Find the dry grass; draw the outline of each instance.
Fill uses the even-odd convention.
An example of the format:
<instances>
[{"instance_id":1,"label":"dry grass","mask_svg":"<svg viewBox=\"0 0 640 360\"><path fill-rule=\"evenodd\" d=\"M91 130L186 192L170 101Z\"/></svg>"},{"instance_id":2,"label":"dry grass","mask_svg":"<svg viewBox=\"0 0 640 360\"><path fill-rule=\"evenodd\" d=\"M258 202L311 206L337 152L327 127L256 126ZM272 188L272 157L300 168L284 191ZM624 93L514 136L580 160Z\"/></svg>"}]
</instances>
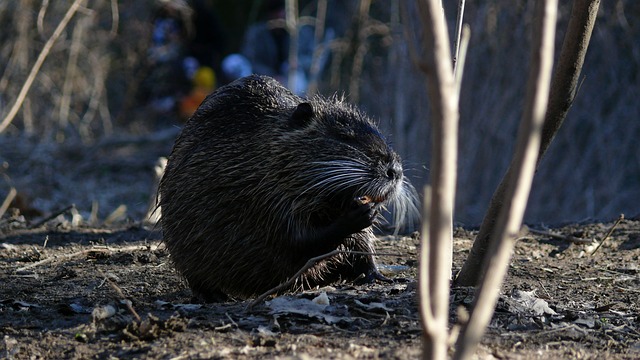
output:
<instances>
[{"instance_id":1,"label":"dry grass","mask_svg":"<svg viewBox=\"0 0 640 360\"><path fill-rule=\"evenodd\" d=\"M640 4L634 0L603 1L583 70L584 79L573 107L539 169L533 187L525 221L556 223L590 218L611 219L624 212L628 217L640 214L640 143L639 100L640 96L640 25L632 20L640 17ZM147 68L145 57L150 35L152 9L147 2L118 2L119 22L116 30L111 1L88 2L74 17L45 60L21 109L6 132L13 134L30 134L41 140L92 142L109 134L153 128L158 119L147 114L135 96ZM521 116L527 55L533 0L494 0L490 1L468 1L464 19L472 29L461 96L458 188L455 221L469 226L479 223L495 188L506 168L514 146L517 122ZM422 76L412 63L407 41L420 41L418 22L413 20L406 28L399 6L402 1L361 2L353 0L339 5L342 11L327 11L327 22L339 30L347 30L333 48L336 66L327 70L319 88L324 94L343 90L380 121L403 158L417 189L428 179L430 130L424 120L429 112ZM17 96L38 54L73 1L0 1L0 22L4 25L0 37L0 119L4 118ZM570 4L563 3L560 10L556 44L560 46L569 15ZM455 2L445 2L449 24L455 19ZM355 15L366 10L366 21L358 21Z\"/></svg>"},{"instance_id":2,"label":"dry grass","mask_svg":"<svg viewBox=\"0 0 640 360\"><path fill-rule=\"evenodd\" d=\"M124 110L123 106L126 102L124 96L129 88L136 85L135 73L142 67L148 40L150 9L138 2L114 7L117 2L101 1L86 3L78 10L48 53L16 117L7 129L8 133L24 133L35 136L45 141L54 140L61 143L68 139L80 140L86 143L113 132L115 118ZM18 100L18 94L43 47L71 5L72 1L22 1L0 3L0 18L3 24L3 31L0 35L0 70L0 118L5 118L9 108ZM126 21L121 23L119 19L119 12L126 14Z\"/></svg>"}]
</instances>

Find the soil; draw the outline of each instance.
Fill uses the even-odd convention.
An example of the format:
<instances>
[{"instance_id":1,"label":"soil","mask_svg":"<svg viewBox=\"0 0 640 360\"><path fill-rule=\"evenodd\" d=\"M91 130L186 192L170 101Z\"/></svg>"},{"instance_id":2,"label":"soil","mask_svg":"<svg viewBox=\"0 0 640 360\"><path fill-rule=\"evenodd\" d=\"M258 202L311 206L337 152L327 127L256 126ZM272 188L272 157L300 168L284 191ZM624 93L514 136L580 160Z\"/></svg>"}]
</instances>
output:
<instances>
[{"instance_id":1,"label":"soil","mask_svg":"<svg viewBox=\"0 0 640 360\"><path fill-rule=\"evenodd\" d=\"M420 358L421 331L417 309L416 287L417 241L414 237L380 238L380 252L398 254L380 259L399 280L391 284L336 284L330 287L272 298L247 310L248 301L207 304L191 304L191 294L173 267L157 231L140 226L107 229L74 227L52 221L42 228L32 230L20 229L7 232L0 241L0 313L1 355L9 359L116 358L157 358L172 359L201 358ZM590 245L580 245L542 235L529 235L518 241L496 313L477 353L478 358L547 359L551 358L628 359L640 357L639 300L640 221L623 221L594 255L588 255ZM601 239L612 224L590 224L554 229L555 233L590 239ZM458 229L455 238L455 268L459 268L471 245L474 232ZM452 322L457 307L469 305L473 296L471 288L452 288ZM518 301L525 294L532 294L535 301L546 301L549 306L539 313ZM329 305L316 304L311 300L325 292Z\"/></svg>"},{"instance_id":2,"label":"soil","mask_svg":"<svg viewBox=\"0 0 640 360\"><path fill-rule=\"evenodd\" d=\"M91 151L57 151L55 156L28 161L47 166L20 172L21 163L4 153L14 184L21 184L18 194L28 191L32 201L21 209L34 211L31 219L9 209L0 220L0 359L96 359L137 358L141 359L350 358L419 359L421 352L421 335L416 288L418 236L380 236L378 251L391 255L378 258L386 274L396 282L365 284L339 283L329 287L267 299L248 310L248 301L207 304L192 303L191 293L173 266L156 228L134 220L146 212L152 187L153 165L160 151L136 141L141 150L114 152L112 148L131 149L131 145L104 145L109 151L94 146ZM574 224L546 229L539 225L518 240L495 313L475 357L482 359L640 359L640 218L624 219L605 239L614 222ZM459 270L468 254L476 231L458 228L454 235L454 271ZM453 287L451 293L450 323L456 324L456 315L472 304L473 288ZM54 186L48 197L36 184L49 178L56 173ZM128 199L126 216L112 216L122 199ZM77 163L86 164L79 178L61 169L78 169ZM91 214L92 201L100 201L100 210ZM72 202L77 207L57 213L55 209L64 209ZM27 153L16 145L15 156ZM603 246L593 252L603 238Z\"/></svg>"}]
</instances>

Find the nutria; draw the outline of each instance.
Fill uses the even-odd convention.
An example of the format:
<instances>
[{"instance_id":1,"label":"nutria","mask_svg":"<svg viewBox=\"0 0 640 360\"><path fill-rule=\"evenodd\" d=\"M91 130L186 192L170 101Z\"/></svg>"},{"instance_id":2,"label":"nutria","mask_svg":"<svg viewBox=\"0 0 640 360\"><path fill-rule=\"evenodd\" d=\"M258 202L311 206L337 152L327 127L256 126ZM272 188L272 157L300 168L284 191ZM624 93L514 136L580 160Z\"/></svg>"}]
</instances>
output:
<instances>
[{"instance_id":1,"label":"nutria","mask_svg":"<svg viewBox=\"0 0 640 360\"><path fill-rule=\"evenodd\" d=\"M287 280L311 258L340 248L372 253L374 238L372 227L379 219L379 210L390 203L400 208L410 202L411 187L404 178L400 158L389 146L372 121L361 112L336 97L328 99L317 96L309 99L296 96L269 77L252 75L222 87L208 96L189 120L176 140L159 187L162 228L166 245L177 268L197 296L206 301L217 301L227 296L245 298L257 295ZM326 284L339 279L354 279L363 275L370 279L387 279L378 272L373 256L340 254L311 268L295 285L296 289Z\"/></svg>"}]
</instances>

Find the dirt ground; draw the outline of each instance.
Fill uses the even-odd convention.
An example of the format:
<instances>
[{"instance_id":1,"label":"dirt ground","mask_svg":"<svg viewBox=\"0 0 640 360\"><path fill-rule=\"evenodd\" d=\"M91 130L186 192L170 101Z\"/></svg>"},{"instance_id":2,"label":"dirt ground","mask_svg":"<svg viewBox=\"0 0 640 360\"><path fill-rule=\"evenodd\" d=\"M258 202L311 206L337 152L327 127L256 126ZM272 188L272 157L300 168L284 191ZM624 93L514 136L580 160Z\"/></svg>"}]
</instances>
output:
<instances>
[{"instance_id":1,"label":"dirt ground","mask_svg":"<svg viewBox=\"0 0 640 360\"><path fill-rule=\"evenodd\" d=\"M0 137L0 173L6 181L0 185L0 202L6 198L8 186L15 187L23 201L24 218L10 209L0 219L0 358L13 359L227 359L261 358L412 359L421 357L421 333L416 299L417 239L413 237L380 237L378 251L398 255L379 257L388 276L398 279L394 284L336 284L331 287L269 299L248 310L246 302L191 304L191 293L174 269L157 229L139 224L147 210L153 188L153 167L159 156L168 154L176 129L151 136L108 139L90 146L73 145L55 146L21 138ZM640 359L640 217L633 217L622 221L594 254L593 240L602 240L614 223L588 223L547 229L535 224L530 228L575 238L571 241L532 231L518 241L493 321L476 354L479 359ZM475 236L474 230L457 229L455 235L454 271L460 269ZM451 295L451 323L455 325L458 308L470 306L474 289L453 287Z\"/></svg>"},{"instance_id":2,"label":"dirt ground","mask_svg":"<svg viewBox=\"0 0 640 360\"><path fill-rule=\"evenodd\" d=\"M248 311L246 301L214 304L191 304L190 292L173 268L158 232L138 225L109 229L74 227L60 217L37 229L17 229L6 231L0 239L0 311L1 357L9 359L147 358L178 359L230 358L389 358L406 359L419 358L421 345L416 293L417 239L410 237L380 239L380 252L399 254L379 259L399 279L393 284L356 285L345 283L326 288L269 299ZM594 255L587 255L594 246L573 243L545 235L529 235L518 241L497 310L476 357L483 359L604 359L631 359L640 357L640 281L638 264L640 259L640 220L624 220ZM602 239L611 223L563 227L552 232L584 239ZM455 268L459 269L472 243L474 232L458 229L455 235ZM457 307L468 305L473 297L472 288L454 288L451 297L452 321ZM548 302L538 313L521 300L528 293L535 300ZM311 300L324 293L328 298L328 304Z\"/></svg>"}]
</instances>

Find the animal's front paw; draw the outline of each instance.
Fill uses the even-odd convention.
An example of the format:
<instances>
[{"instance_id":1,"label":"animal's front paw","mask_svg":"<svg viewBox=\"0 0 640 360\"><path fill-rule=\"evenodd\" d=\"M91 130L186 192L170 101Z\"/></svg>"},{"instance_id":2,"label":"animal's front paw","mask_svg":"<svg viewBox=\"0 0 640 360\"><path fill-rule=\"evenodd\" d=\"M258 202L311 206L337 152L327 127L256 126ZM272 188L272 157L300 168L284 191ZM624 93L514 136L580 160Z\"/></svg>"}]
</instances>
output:
<instances>
[{"instance_id":1,"label":"animal's front paw","mask_svg":"<svg viewBox=\"0 0 640 360\"><path fill-rule=\"evenodd\" d=\"M354 200L349 208L337 219L333 225L336 232L340 234L341 237L346 237L360 231L373 225L375 219L379 212L377 204L371 201L366 197L355 198Z\"/></svg>"},{"instance_id":2,"label":"animal's front paw","mask_svg":"<svg viewBox=\"0 0 640 360\"><path fill-rule=\"evenodd\" d=\"M353 234L373 225L375 219L378 213L378 211L373 203L354 203L353 207L346 211L339 220L339 222L347 235Z\"/></svg>"}]
</instances>

